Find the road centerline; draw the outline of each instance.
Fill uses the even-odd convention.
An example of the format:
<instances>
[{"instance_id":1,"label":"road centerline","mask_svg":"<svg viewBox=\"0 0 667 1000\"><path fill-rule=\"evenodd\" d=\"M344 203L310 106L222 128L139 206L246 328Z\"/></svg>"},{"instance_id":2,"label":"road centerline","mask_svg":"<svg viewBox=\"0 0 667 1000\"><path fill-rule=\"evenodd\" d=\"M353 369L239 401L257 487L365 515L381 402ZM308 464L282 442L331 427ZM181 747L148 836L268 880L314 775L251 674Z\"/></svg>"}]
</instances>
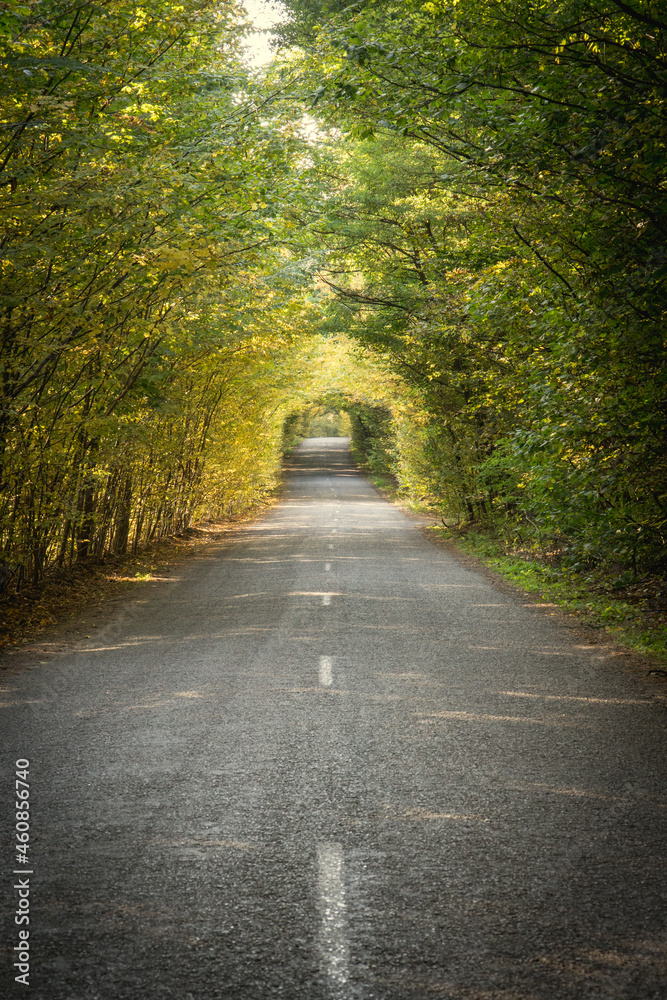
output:
<instances>
[{"instance_id":1,"label":"road centerline","mask_svg":"<svg viewBox=\"0 0 667 1000\"><path fill-rule=\"evenodd\" d=\"M319 660L319 682L322 686L329 687L331 686L333 682L332 669L333 661L331 656L321 656Z\"/></svg>"},{"instance_id":2,"label":"road centerline","mask_svg":"<svg viewBox=\"0 0 667 1000\"><path fill-rule=\"evenodd\" d=\"M326 842L318 845L317 853L318 871L318 886L320 914L319 942L321 954L322 971L328 978L333 1000L344 1000L349 977L349 948L347 924L347 911L344 878L344 858L341 844L333 842Z\"/></svg>"}]
</instances>

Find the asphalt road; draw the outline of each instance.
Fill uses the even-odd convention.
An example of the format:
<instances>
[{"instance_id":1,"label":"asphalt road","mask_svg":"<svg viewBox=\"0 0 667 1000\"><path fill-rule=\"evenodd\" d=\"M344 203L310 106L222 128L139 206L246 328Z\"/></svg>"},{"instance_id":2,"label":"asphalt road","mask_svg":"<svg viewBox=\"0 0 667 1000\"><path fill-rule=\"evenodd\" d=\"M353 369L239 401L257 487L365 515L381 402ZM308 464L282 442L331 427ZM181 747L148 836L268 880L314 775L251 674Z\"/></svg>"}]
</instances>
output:
<instances>
[{"instance_id":1,"label":"asphalt road","mask_svg":"<svg viewBox=\"0 0 667 1000\"><path fill-rule=\"evenodd\" d=\"M312 439L296 453L284 502L198 558L185 562L173 578L149 583L78 647L24 658L3 674L2 803L6 955L18 944L19 883L29 879L30 987L13 983L13 971L4 969L4 995L47 1000L214 1000L433 1000L663 999L667 994L664 706L596 645L460 564L354 473L343 439ZM32 867L19 866L12 853L14 761L30 759Z\"/></svg>"}]
</instances>

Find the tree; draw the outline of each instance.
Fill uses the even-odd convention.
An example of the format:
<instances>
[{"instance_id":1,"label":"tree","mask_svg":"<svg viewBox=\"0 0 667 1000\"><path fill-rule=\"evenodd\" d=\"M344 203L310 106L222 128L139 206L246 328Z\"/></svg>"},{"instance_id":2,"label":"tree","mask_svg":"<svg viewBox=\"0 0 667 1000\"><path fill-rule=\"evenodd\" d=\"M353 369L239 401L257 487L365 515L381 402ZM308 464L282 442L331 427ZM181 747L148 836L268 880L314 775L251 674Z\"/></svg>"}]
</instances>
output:
<instances>
[{"instance_id":1,"label":"tree","mask_svg":"<svg viewBox=\"0 0 667 1000\"><path fill-rule=\"evenodd\" d=\"M276 206L291 196L296 155L302 144L275 114L263 119L236 53L243 33L234 8L193 0L179 5L157 0L138 6L131 2L69 4L45 1L16 7L4 22L2 62L6 85L0 109L5 139L0 153L4 252L0 330L2 350L2 435L0 529L4 559L14 580L38 582L49 567L107 551L118 551L186 525L207 497L210 511L247 502L268 486L276 467L280 418L266 420L278 390L271 373L295 336L294 322L301 308L298 291L288 299L280 273L284 260L273 235Z\"/></svg>"},{"instance_id":2,"label":"tree","mask_svg":"<svg viewBox=\"0 0 667 1000\"><path fill-rule=\"evenodd\" d=\"M386 334L385 345L419 384L441 382L446 389L429 395L429 411L458 439L455 422L465 425L468 439L485 441L476 456L468 452L468 494L487 508L498 499L557 537L573 558L605 558L635 565L657 565L664 554L665 460L664 314L665 310L664 38L659 5L566 1L546 8L521 2L473 4L463 0L454 6L440 3L359 4L326 19L300 64L312 104L325 121L354 139L376 143L378 177L389 134L404 148L406 162L430 149L440 171L422 184L421 199L458 199L455 215L468 229L459 246L431 225L432 206L415 214L410 235L403 224L390 254L380 230L396 204L388 180L373 210L355 209L357 222L375 226L362 264L360 250L347 245L348 272L358 271L349 285L333 280L339 298L364 304L368 315L357 331L366 342L379 343L378 328L394 330L403 315L402 333ZM439 444L432 459L451 493L453 455L446 459ZM398 184L409 167L393 158L385 165ZM344 246L339 238L325 266L340 268ZM370 186L361 178L355 188L358 204ZM454 384L463 390L463 406L452 405Z\"/></svg>"}]
</instances>

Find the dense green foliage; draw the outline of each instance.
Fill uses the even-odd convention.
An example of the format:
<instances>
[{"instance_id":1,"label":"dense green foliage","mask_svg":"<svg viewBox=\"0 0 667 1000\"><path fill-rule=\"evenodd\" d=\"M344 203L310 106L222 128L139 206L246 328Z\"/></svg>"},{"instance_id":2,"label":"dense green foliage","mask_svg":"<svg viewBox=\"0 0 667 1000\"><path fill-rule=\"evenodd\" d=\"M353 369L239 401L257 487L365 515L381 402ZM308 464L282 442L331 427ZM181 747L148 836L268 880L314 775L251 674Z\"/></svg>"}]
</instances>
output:
<instances>
[{"instance_id":1,"label":"dense green foliage","mask_svg":"<svg viewBox=\"0 0 667 1000\"><path fill-rule=\"evenodd\" d=\"M200 0L99 3L42 0L6 8L0 38L3 74L1 172L3 234L1 339L2 366L0 535L5 582L38 581L48 567L106 551L119 552L187 524L193 516L245 507L271 483L277 466L282 397L290 387L289 355L301 309L296 275L286 285L273 231L275 205L292 198L298 142L292 138L289 122L264 120L244 88L247 75L236 54L243 33L234 8Z\"/></svg>"},{"instance_id":2,"label":"dense green foliage","mask_svg":"<svg viewBox=\"0 0 667 1000\"><path fill-rule=\"evenodd\" d=\"M293 0L279 37L286 51L263 78L251 75L239 57L245 29L237 6L200 0L96 3L89 0L8 0L0 5L0 210L2 214L0 534L3 585L39 580L49 568L108 551L122 552L201 518L242 510L271 487L284 448L311 426L319 432L351 430L357 451L373 468L391 470L407 494L431 499L449 519L488 523L561 554L570 565L606 564L633 571L664 570L667 410L664 357L667 203L665 10L650 0L530 2Z\"/></svg>"},{"instance_id":3,"label":"dense green foliage","mask_svg":"<svg viewBox=\"0 0 667 1000\"><path fill-rule=\"evenodd\" d=\"M412 454L394 461L407 489L427 492L467 520L489 519L562 551L574 566L600 560L635 569L664 567L667 411L664 361L667 175L665 103L667 72L664 6L658 3L575 0L544 4L513 0L503 4L465 0L382 4L369 0L338 10L325 3L291 3L305 53L300 64L316 114L346 137L323 168L334 188L318 220L304 218L321 245L322 276L347 311L354 334L377 353L390 358L419 394L429 417L414 424Z\"/></svg>"}]
</instances>

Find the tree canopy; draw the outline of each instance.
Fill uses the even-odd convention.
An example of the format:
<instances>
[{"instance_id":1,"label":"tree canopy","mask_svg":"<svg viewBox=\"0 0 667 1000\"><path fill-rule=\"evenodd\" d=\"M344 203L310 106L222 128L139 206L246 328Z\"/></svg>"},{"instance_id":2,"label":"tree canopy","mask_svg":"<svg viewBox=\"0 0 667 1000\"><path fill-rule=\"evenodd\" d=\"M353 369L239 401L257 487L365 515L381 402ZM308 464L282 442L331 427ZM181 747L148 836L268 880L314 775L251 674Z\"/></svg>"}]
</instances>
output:
<instances>
[{"instance_id":1,"label":"tree canopy","mask_svg":"<svg viewBox=\"0 0 667 1000\"><path fill-rule=\"evenodd\" d=\"M422 391L430 420L423 455L435 495L449 497L469 517L500 516L527 521L564 545L575 563L594 558L653 563L663 558L665 518L665 183L665 18L661 4L566 1L558 4L407 1L399 4L357 3L340 10L324 4L288 5L303 28L301 70L314 112L346 138L335 152L337 180L319 231L328 248L321 265L336 297L356 313L356 335L372 349L390 355L406 378Z\"/></svg>"},{"instance_id":2,"label":"tree canopy","mask_svg":"<svg viewBox=\"0 0 667 1000\"><path fill-rule=\"evenodd\" d=\"M291 0L277 38L282 50L264 74L243 65L244 14L234 2L12 0L0 5L0 203L2 215L0 532L4 582L38 581L49 568L142 543L200 518L240 510L269 489L279 468L283 425L313 404L347 410L366 454L394 472L405 492L428 497L448 515L550 540L574 566L599 562L664 571L667 409L664 356L666 279L665 11L649 0L530 2Z\"/></svg>"}]
</instances>

